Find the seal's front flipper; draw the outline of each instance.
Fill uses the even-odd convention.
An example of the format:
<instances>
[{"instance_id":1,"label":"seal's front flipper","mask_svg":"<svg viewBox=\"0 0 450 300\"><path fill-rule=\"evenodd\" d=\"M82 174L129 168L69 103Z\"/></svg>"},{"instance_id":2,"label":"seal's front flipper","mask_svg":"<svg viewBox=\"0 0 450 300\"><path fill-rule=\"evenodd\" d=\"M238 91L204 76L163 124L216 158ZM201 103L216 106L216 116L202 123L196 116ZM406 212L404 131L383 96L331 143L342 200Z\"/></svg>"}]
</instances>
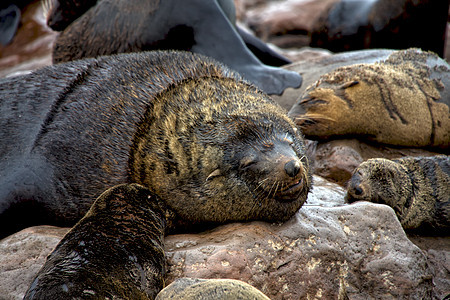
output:
<instances>
[{"instance_id":1,"label":"seal's front flipper","mask_svg":"<svg viewBox=\"0 0 450 300\"><path fill-rule=\"evenodd\" d=\"M253 54L263 63L272 66L281 66L292 63L292 61L270 48L268 45L258 38L237 25L236 29L242 39L245 43L248 49L250 49Z\"/></svg>"},{"instance_id":2,"label":"seal's front flipper","mask_svg":"<svg viewBox=\"0 0 450 300\"><path fill-rule=\"evenodd\" d=\"M0 44L4 46L10 43L14 37L18 28L20 21L21 17L21 13L19 8L14 4L12 4L5 8L0 10Z\"/></svg>"},{"instance_id":3,"label":"seal's front flipper","mask_svg":"<svg viewBox=\"0 0 450 300\"><path fill-rule=\"evenodd\" d=\"M206 55L215 59L223 63L241 74L244 78L253 83L264 91L269 94L282 94L285 89L289 87L298 88L301 84L302 80L301 75L295 72L265 65L249 50L233 25L229 20L222 10L217 1L208 1L192 0L189 5L182 11L173 11L173 19L194 29L195 43L191 50L194 52Z\"/></svg>"}]
</instances>

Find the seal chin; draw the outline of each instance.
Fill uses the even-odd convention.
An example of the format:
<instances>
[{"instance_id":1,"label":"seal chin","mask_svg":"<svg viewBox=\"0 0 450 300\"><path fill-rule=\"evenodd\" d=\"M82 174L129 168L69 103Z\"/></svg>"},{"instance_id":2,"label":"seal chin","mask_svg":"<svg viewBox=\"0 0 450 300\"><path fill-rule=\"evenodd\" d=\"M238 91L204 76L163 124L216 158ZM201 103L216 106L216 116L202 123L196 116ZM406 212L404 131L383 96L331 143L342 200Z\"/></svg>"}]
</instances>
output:
<instances>
[{"instance_id":1,"label":"seal chin","mask_svg":"<svg viewBox=\"0 0 450 300\"><path fill-rule=\"evenodd\" d=\"M304 186L303 182L304 183L303 179L299 179L299 180L295 182L291 185L289 186L285 189L280 191L275 195L274 199L281 202L292 202L298 199L302 193Z\"/></svg>"}]
</instances>

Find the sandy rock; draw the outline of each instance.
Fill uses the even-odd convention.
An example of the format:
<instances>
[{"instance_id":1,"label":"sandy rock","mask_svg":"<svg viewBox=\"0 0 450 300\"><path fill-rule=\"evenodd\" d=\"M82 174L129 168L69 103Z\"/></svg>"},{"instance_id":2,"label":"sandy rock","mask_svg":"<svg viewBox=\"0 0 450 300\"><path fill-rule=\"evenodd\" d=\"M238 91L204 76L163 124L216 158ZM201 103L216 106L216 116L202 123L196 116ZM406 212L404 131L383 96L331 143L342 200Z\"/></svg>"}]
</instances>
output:
<instances>
[{"instance_id":1,"label":"sandy rock","mask_svg":"<svg viewBox=\"0 0 450 300\"><path fill-rule=\"evenodd\" d=\"M433 294L436 299L449 299L445 297L450 295L450 276L449 272L450 268L450 237L427 237L414 235L410 235L409 237L411 241L423 250L427 257L433 279L434 289Z\"/></svg>"},{"instance_id":2,"label":"sandy rock","mask_svg":"<svg viewBox=\"0 0 450 300\"><path fill-rule=\"evenodd\" d=\"M429 298L432 288L430 272L422 251L408 240L392 210L386 206L369 203L359 203L354 205L334 207L304 206L294 218L281 225L273 225L260 222L254 222L247 224L232 224L218 228L210 232L196 235L177 235L168 237L166 244L169 259L172 263L169 270L168 282L180 276L202 278L224 278L239 279L247 282L260 290L271 299L288 299L311 298L336 299L345 295L352 299L386 299L404 297L412 299Z\"/></svg>"}]
</instances>

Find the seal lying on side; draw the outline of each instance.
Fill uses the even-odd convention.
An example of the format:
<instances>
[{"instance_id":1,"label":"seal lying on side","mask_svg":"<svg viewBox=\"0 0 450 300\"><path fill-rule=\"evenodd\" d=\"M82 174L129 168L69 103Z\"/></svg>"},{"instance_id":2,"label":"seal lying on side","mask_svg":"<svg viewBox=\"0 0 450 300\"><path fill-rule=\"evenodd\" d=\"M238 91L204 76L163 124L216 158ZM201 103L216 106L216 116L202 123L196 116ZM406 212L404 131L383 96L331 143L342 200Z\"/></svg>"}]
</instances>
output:
<instances>
[{"instance_id":1,"label":"seal lying on side","mask_svg":"<svg viewBox=\"0 0 450 300\"><path fill-rule=\"evenodd\" d=\"M446 149L450 147L450 115L449 111L450 99L450 70L447 63L430 52L422 52L415 49L393 52L386 61L370 64L360 64L342 67L324 75L314 84L308 88L298 104L302 109L291 108L291 112L298 111L307 111L299 116L290 113L307 137L322 139L339 136L358 136L386 144L417 147L434 147Z\"/></svg>"},{"instance_id":2,"label":"seal lying on side","mask_svg":"<svg viewBox=\"0 0 450 300\"><path fill-rule=\"evenodd\" d=\"M163 286L165 271L165 261L163 245L164 232L166 224L164 203L147 189L137 184L126 184L116 186L104 192L94 203L88 212L64 237L52 253L48 256L47 261L35 277L23 299L154 299L156 295Z\"/></svg>"},{"instance_id":3,"label":"seal lying on side","mask_svg":"<svg viewBox=\"0 0 450 300\"><path fill-rule=\"evenodd\" d=\"M168 0L110 1L100 0L95 3L90 0L71 1L82 3L79 5L93 6L69 25L58 37L55 42L53 54L54 63L102 55L160 49L169 49L186 50L206 55L216 59L237 71L248 80L255 84L269 94L280 94L288 87L299 87L301 83L301 77L298 73L265 65L246 47L234 24L235 18L234 2L230 0L194 0L182 1ZM250 44L255 45L259 52L263 56L280 60L280 56L276 56L268 47L262 47L263 43L256 43L241 30L240 32ZM48 18L52 19L60 10L54 8Z\"/></svg>"},{"instance_id":4,"label":"seal lying on side","mask_svg":"<svg viewBox=\"0 0 450 300\"><path fill-rule=\"evenodd\" d=\"M34 224L51 224L70 227L85 214L95 198L107 188L122 183L139 183L148 188L162 199L173 212L171 220L188 224L218 223L249 220L283 221L291 217L305 201L311 184L311 176L302 137L296 126L283 110L265 94L222 65L210 59L188 52L150 52L126 54L83 60L47 67L25 76L8 78L0 81L0 212L0 228L3 236Z\"/></svg>"},{"instance_id":5,"label":"seal lying on side","mask_svg":"<svg viewBox=\"0 0 450 300\"><path fill-rule=\"evenodd\" d=\"M348 186L347 200L351 203L360 200L369 201L388 205L392 207L404 229L411 229L424 228L428 233L443 232L448 234L450 227L450 157L444 155L431 157L407 157L391 160L379 158L375 159L370 159L360 165L354 172Z\"/></svg>"}]
</instances>

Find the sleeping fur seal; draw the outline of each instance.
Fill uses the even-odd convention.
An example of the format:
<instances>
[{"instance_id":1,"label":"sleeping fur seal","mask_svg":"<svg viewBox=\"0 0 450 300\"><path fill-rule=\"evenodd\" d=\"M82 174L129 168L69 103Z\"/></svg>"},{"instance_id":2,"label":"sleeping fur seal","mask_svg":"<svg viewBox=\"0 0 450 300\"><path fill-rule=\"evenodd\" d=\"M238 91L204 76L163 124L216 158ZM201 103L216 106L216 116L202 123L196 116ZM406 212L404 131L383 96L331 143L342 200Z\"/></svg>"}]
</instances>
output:
<instances>
[{"instance_id":1,"label":"sleeping fur seal","mask_svg":"<svg viewBox=\"0 0 450 300\"><path fill-rule=\"evenodd\" d=\"M348 185L347 201L351 203L359 200L363 200L389 205L393 208L404 229L419 229L430 234L441 232L448 235L450 227L450 156L440 155L431 157L406 157L390 160L381 158L369 159L356 168Z\"/></svg>"},{"instance_id":2,"label":"sleeping fur seal","mask_svg":"<svg viewBox=\"0 0 450 300\"><path fill-rule=\"evenodd\" d=\"M0 226L3 236L33 224L49 224L71 226L85 214L95 198L107 188L122 183L138 183L148 188L165 202L174 214L170 219L176 223L196 224L251 220L283 221L291 217L304 203L311 184L311 176L302 137L296 126L283 110L265 94L222 65L210 59L187 52L150 52L126 54L83 60L47 67L24 76L4 79L0 81L0 168Z\"/></svg>"},{"instance_id":3,"label":"sleeping fur seal","mask_svg":"<svg viewBox=\"0 0 450 300\"><path fill-rule=\"evenodd\" d=\"M135 52L159 49L168 49L185 50L206 55L216 59L238 72L248 80L255 84L269 94L280 94L288 87L299 87L301 83L301 77L298 73L266 65L262 63L246 46L241 36L248 42L263 60L280 65L288 61L277 54L260 41L235 27L235 12L233 0L199 0L179 1L169 0L163 1L155 0L123 1L101 0L97 1L85 0L76 0L66 2L70 5L66 10L79 4L87 9L85 13L81 10L73 9L78 18L71 23L69 18L59 26L53 25L60 30L65 24L70 23L60 34L55 42L53 54L54 63L63 62L82 58L128 52ZM49 22L61 16L61 9L50 9Z\"/></svg>"},{"instance_id":4,"label":"sleeping fur seal","mask_svg":"<svg viewBox=\"0 0 450 300\"><path fill-rule=\"evenodd\" d=\"M386 144L413 147L431 147L445 149L450 148L450 115L449 111L450 99L450 70L447 63L431 52L423 52L416 49L393 52L386 60L369 64L359 64L341 67L323 75L313 84L309 86L298 103L291 109L290 115L302 129L303 133L308 137L316 139L323 139L341 137L359 137Z\"/></svg>"}]
</instances>

